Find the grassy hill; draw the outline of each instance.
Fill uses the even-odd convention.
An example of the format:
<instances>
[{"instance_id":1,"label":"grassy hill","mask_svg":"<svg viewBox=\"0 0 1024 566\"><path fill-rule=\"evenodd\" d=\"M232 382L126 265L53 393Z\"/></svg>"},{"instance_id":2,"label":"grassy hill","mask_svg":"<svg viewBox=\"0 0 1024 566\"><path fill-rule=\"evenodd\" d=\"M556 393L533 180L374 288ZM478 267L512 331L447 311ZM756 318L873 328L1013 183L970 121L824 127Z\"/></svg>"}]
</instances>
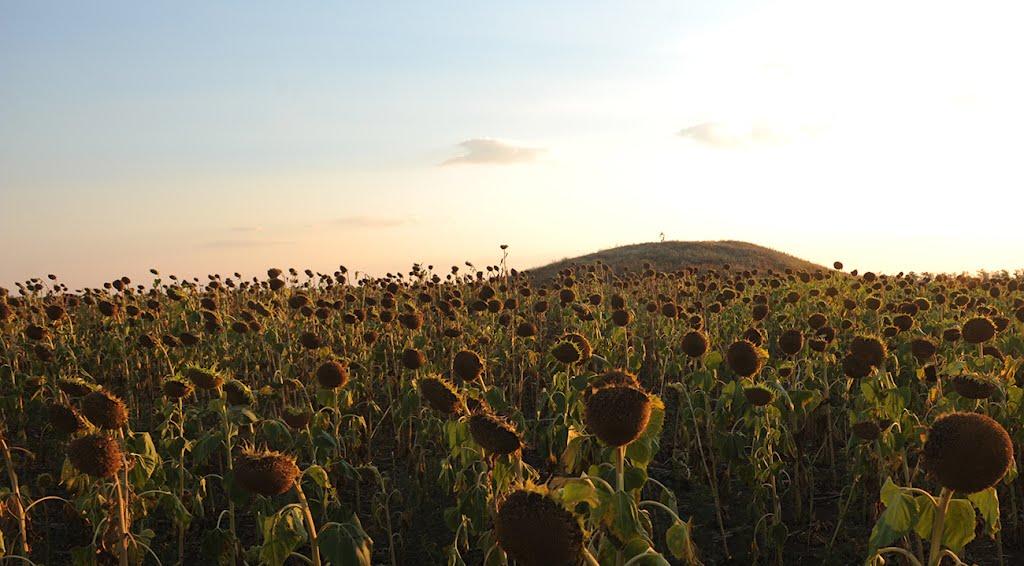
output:
<instances>
[{"instance_id":1,"label":"grassy hill","mask_svg":"<svg viewBox=\"0 0 1024 566\"><path fill-rule=\"evenodd\" d=\"M734 269L753 269L782 271L787 268L808 270L823 269L821 266L781 252L746 242L734 241L666 241L620 246L573 258L568 258L540 267L528 270L530 275L540 280L551 279L558 271L574 265L586 265L599 261L611 266L617 273L626 268L632 271L641 270L644 263L649 262L655 270L669 272L689 267L695 267L699 269L720 268L727 263Z\"/></svg>"}]
</instances>

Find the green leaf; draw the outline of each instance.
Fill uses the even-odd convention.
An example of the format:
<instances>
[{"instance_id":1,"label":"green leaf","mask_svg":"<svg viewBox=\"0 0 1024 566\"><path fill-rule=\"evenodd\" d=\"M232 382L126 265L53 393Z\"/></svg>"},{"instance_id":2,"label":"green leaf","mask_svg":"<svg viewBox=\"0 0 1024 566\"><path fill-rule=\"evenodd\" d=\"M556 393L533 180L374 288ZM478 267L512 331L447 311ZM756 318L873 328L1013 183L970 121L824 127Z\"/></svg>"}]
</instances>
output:
<instances>
[{"instance_id":1,"label":"green leaf","mask_svg":"<svg viewBox=\"0 0 1024 566\"><path fill-rule=\"evenodd\" d=\"M230 532L220 529L212 529L205 532L201 544L201 553L205 560L211 560L221 566L231 565L231 549L233 542Z\"/></svg>"},{"instance_id":2,"label":"green leaf","mask_svg":"<svg viewBox=\"0 0 1024 566\"><path fill-rule=\"evenodd\" d=\"M261 563L273 566L282 566L287 558L308 536L303 524L302 512L296 507L290 507L283 511L262 519L261 528L263 535L263 542L259 554Z\"/></svg>"},{"instance_id":3,"label":"green leaf","mask_svg":"<svg viewBox=\"0 0 1024 566\"><path fill-rule=\"evenodd\" d=\"M211 456L217 452L222 443L223 436L219 431L215 431L202 436L194 445L192 450L193 460L196 465L206 464Z\"/></svg>"},{"instance_id":4,"label":"green leaf","mask_svg":"<svg viewBox=\"0 0 1024 566\"><path fill-rule=\"evenodd\" d=\"M318 545L322 556L334 566L371 566L373 541L363 530L357 518L353 516L352 522L343 524L333 523L324 526L318 536Z\"/></svg>"},{"instance_id":5,"label":"green leaf","mask_svg":"<svg viewBox=\"0 0 1024 566\"><path fill-rule=\"evenodd\" d=\"M953 499L945 517L942 542L944 546L959 554L968 543L975 538L975 522L976 518L974 508L970 501L963 499Z\"/></svg>"},{"instance_id":6,"label":"green leaf","mask_svg":"<svg viewBox=\"0 0 1024 566\"><path fill-rule=\"evenodd\" d=\"M589 437L581 435L573 436L571 431L569 441L564 451L563 451L560 459L565 468L571 471L575 471L579 463L583 447Z\"/></svg>"},{"instance_id":7,"label":"green leaf","mask_svg":"<svg viewBox=\"0 0 1024 566\"><path fill-rule=\"evenodd\" d=\"M582 478L575 478L567 481L560 491L563 505L570 509L581 503L586 502L592 507L596 507L599 503L596 487L590 479Z\"/></svg>"},{"instance_id":8,"label":"green leaf","mask_svg":"<svg viewBox=\"0 0 1024 566\"><path fill-rule=\"evenodd\" d=\"M651 395L652 409L650 419L644 431L638 439L627 446L626 455L634 464L646 469L647 465L652 461L660 446L660 437L663 429L665 413L665 405L659 397Z\"/></svg>"},{"instance_id":9,"label":"green leaf","mask_svg":"<svg viewBox=\"0 0 1024 566\"><path fill-rule=\"evenodd\" d=\"M625 561L635 565L654 566L670 566L667 560L653 549L650 544L646 539L638 537L627 542L622 550L622 555Z\"/></svg>"},{"instance_id":10,"label":"green leaf","mask_svg":"<svg viewBox=\"0 0 1024 566\"><path fill-rule=\"evenodd\" d=\"M262 435L266 440L269 447L276 450L283 450L287 449L292 445L293 439L291 433L288 429L281 421L275 420L267 420L262 423L260 431Z\"/></svg>"},{"instance_id":11,"label":"green leaf","mask_svg":"<svg viewBox=\"0 0 1024 566\"><path fill-rule=\"evenodd\" d=\"M720 352L716 350L707 355L704 359L704 365L709 369L715 369L719 367L724 360L723 356Z\"/></svg>"},{"instance_id":12,"label":"green leaf","mask_svg":"<svg viewBox=\"0 0 1024 566\"><path fill-rule=\"evenodd\" d=\"M646 484L648 477L646 469L641 467L629 466L624 471L624 489L627 491L632 491L641 488Z\"/></svg>"},{"instance_id":13,"label":"green leaf","mask_svg":"<svg viewBox=\"0 0 1024 566\"><path fill-rule=\"evenodd\" d=\"M148 432L137 432L129 435L125 440L126 447L136 460L135 465L129 473L130 481L137 489L141 489L152 475L160 463L161 459Z\"/></svg>"},{"instance_id":14,"label":"green leaf","mask_svg":"<svg viewBox=\"0 0 1024 566\"><path fill-rule=\"evenodd\" d=\"M322 467L318 465L311 465L305 470L304 475L310 477L316 485L322 489L327 489L331 484L327 471Z\"/></svg>"},{"instance_id":15,"label":"green leaf","mask_svg":"<svg viewBox=\"0 0 1024 566\"><path fill-rule=\"evenodd\" d=\"M968 498L979 511L985 523L985 533L993 537L999 531L1001 527L998 495L994 487L991 487L986 490L969 495Z\"/></svg>"},{"instance_id":16,"label":"green leaf","mask_svg":"<svg viewBox=\"0 0 1024 566\"><path fill-rule=\"evenodd\" d=\"M873 554L878 549L889 545L894 541L910 532L917 521L918 515L918 506L913 497L902 490L891 481L888 477L881 491L881 500L887 507L873 527L869 540L869 554Z\"/></svg>"},{"instance_id":17,"label":"green leaf","mask_svg":"<svg viewBox=\"0 0 1024 566\"><path fill-rule=\"evenodd\" d=\"M172 494L166 493L161 496L160 504L171 517L175 525L180 525L186 527L191 523L192 516L185 507L178 497Z\"/></svg>"},{"instance_id":18,"label":"green leaf","mask_svg":"<svg viewBox=\"0 0 1024 566\"><path fill-rule=\"evenodd\" d=\"M958 555L968 543L975 538L975 511L970 501L965 499L951 499L943 524L942 546L949 549ZM915 527L915 532L924 540L930 540L935 508L927 498L922 495L917 498L920 508L920 516Z\"/></svg>"},{"instance_id":19,"label":"green leaf","mask_svg":"<svg viewBox=\"0 0 1024 566\"><path fill-rule=\"evenodd\" d=\"M86 546L82 547L76 547L71 549L72 564L75 566L94 566L98 563L96 557L96 549L92 546Z\"/></svg>"},{"instance_id":20,"label":"green leaf","mask_svg":"<svg viewBox=\"0 0 1024 566\"><path fill-rule=\"evenodd\" d=\"M631 495L620 490L609 498L609 509L607 509L603 518L606 525L619 541L629 541L635 538L641 538L646 540L646 534L642 527L638 508L635 501Z\"/></svg>"},{"instance_id":21,"label":"green leaf","mask_svg":"<svg viewBox=\"0 0 1024 566\"><path fill-rule=\"evenodd\" d=\"M693 565L699 564L699 560L697 556L697 550L692 540L692 526L690 522L677 521L666 531L666 543L672 555L686 564Z\"/></svg>"}]
</instances>

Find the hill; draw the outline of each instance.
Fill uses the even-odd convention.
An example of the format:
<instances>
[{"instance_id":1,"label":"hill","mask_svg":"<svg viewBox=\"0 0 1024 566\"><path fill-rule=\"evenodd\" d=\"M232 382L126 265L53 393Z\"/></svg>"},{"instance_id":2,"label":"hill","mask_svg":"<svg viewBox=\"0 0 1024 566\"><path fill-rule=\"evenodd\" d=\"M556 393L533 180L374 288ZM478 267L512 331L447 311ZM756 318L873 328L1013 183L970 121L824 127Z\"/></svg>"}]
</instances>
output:
<instances>
[{"instance_id":1,"label":"hill","mask_svg":"<svg viewBox=\"0 0 1024 566\"><path fill-rule=\"evenodd\" d=\"M558 271L574 265L592 264L599 260L620 273L625 267L632 271L641 270L644 263L649 262L655 270L668 272L690 267L701 269L720 268L727 263L734 269L751 269L783 271L788 268L796 270L825 269L818 265L778 251L746 242L734 241L667 241L636 244L616 247L577 257L564 259L544 266L528 270L527 273L539 280L551 279Z\"/></svg>"}]
</instances>

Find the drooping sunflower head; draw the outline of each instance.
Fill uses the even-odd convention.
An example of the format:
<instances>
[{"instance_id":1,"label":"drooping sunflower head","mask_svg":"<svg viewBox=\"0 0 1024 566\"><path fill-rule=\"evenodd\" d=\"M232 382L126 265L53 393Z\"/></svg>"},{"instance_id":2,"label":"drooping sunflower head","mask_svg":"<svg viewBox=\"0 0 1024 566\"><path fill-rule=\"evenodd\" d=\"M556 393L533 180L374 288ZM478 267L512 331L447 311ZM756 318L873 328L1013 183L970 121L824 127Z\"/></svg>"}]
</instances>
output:
<instances>
[{"instance_id":1,"label":"drooping sunflower head","mask_svg":"<svg viewBox=\"0 0 1024 566\"><path fill-rule=\"evenodd\" d=\"M639 387L628 385L611 385L599 389L591 394L585 401L585 421L588 429L606 444L617 447L627 445L639 438L648 424L652 409L652 402L649 395Z\"/></svg>"},{"instance_id":2,"label":"drooping sunflower head","mask_svg":"<svg viewBox=\"0 0 1024 566\"><path fill-rule=\"evenodd\" d=\"M988 416L976 413L951 413L938 418L930 428L924 448L924 468L931 478L947 489L969 494L984 490L996 484L1005 474L1013 459L1013 445L1008 433L1000 424Z\"/></svg>"},{"instance_id":3,"label":"drooping sunflower head","mask_svg":"<svg viewBox=\"0 0 1024 566\"><path fill-rule=\"evenodd\" d=\"M120 429L128 423L128 414L126 406L121 399L104 390L96 390L85 396L82 401L82 410L86 418L97 427L108 430Z\"/></svg>"},{"instance_id":4,"label":"drooping sunflower head","mask_svg":"<svg viewBox=\"0 0 1024 566\"><path fill-rule=\"evenodd\" d=\"M542 493L525 490L517 490L508 495L500 505L495 521L495 532L499 546L521 566L571 566L579 562L583 546L583 532L578 519L557 502Z\"/></svg>"},{"instance_id":5,"label":"drooping sunflower head","mask_svg":"<svg viewBox=\"0 0 1024 566\"><path fill-rule=\"evenodd\" d=\"M242 487L248 491L261 495L268 496L278 495L286 492L293 486L300 473L294 458L275 451L257 451L244 449L234 458L234 470L235 478Z\"/></svg>"},{"instance_id":6,"label":"drooping sunflower head","mask_svg":"<svg viewBox=\"0 0 1024 566\"><path fill-rule=\"evenodd\" d=\"M122 468L124 460L122 451L116 440L102 433L93 433L76 438L68 444L68 457L72 465L81 472L96 478L107 478L112 477Z\"/></svg>"},{"instance_id":7,"label":"drooping sunflower head","mask_svg":"<svg viewBox=\"0 0 1024 566\"><path fill-rule=\"evenodd\" d=\"M492 454L503 455L514 453L522 447L521 439L513 426L503 419L487 411L480 411L469 417L468 422L472 439L487 452Z\"/></svg>"},{"instance_id":8,"label":"drooping sunflower head","mask_svg":"<svg viewBox=\"0 0 1024 566\"><path fill-rule=\"evenodd\" d=\"M744 377L751 377L759 373L768 357L766 351L747 340L739 340L730 345L726 353L726 361L731 370L738 375Z\"/></svg>"}]
</instances>

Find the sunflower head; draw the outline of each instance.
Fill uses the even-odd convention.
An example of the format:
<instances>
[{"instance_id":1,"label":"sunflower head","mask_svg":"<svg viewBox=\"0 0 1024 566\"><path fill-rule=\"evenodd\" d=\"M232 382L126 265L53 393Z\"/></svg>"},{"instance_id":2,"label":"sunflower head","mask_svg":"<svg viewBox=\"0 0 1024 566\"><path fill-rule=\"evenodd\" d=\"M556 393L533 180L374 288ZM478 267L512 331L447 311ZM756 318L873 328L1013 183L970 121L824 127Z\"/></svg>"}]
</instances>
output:
<instances>
[{"instance_id":1,"label":"sunflower head","mask_svg":"<svg viewBox=\"0 0 1024 566\"><path fill-rule=\"evenodd\" d=\"M726 353L726 361L729 367L738 375L744 377L751 377L759 373L768 357L767 352L747 340L740 340L730 345Z\"/></svg>"},{"instance_id":2,"label":"sunflower head","mask_svg":"<svg viewBox=\"0 0 1024 566\"><path fill-rule=\"evenodd\" d=\"M775 396L772 390L762 385L753 385L744 388L743 392L747 402L754 406L760 407L768 405L773 401Z\"/></svg>"},{"instance_id":3,"label":"sunflower head","mask_svg":"<svg viewBox=\"0 0 1024 566\"><path fill-rule=\"evenodd\" d=\"M606 444L617 447L627 445L639 438L648 424L652 409L652 402L649 395L639 387L628 385L611 385L599 389L591 394L585 401L585 421L588 429Z\"/></svg>"},{"instance_id":4,"label":"sunflower head","mask_svg":"<svg viewBox=\"0 0 1024 566\"><path fill-rule=\"evenodd\" d=\"M947 489L969 494L981 491L996 484L1005 474L1013 459L1013 444L1006 430L997 422L988 416L976 413L951 413L937 419L930 428L924 448L924 468L930 477Z\"/></svg>"},{"instance_id":5,"label":"sunflower head","mask_svg":"<svg viewBox=\"0 0 1024 566\"><path fill-rule=\"evenodd\" d=\"M104 390L96 390L85 396L82 401L82 410L86 418L97 427L108 430L120 429L128 423L128 414L126 406L121 399Z\"/></svg>"},{"instance_id":6,"label":"sunflower head","mask_svg":"<svg viewBox=\"0 0 1024 566\"><path fill-rule=\"evenodd\" d=\"M452 384L436 376L430 376L418 379L418 386L422 399L433 409L446 415L457 415L463 412L464 406L460 395Z\"/></svg>"},{"instance_id":7,"label":"sunflower head","mask_svg":"<svg viewBox=\"0 0 1024 566\"><path fill-rule=\"evenodd\" d=\"M522 447L522 443L518 434L513 426L503 419L489 412L483 411L472 414L468 420L470 432L473 440L487 452L492 454L503 455L514 453Z\"/></svg>"},{"instance_id":8,"label":"sunflower head","mask_svg":"<svg viewBox=\"0 0 1024 566\"><path fill-rule=\"evenodd\" d=\"M234 468L235 478L242 487L248 491L261 495L268 496L278 495L286 492L293 486L300 473L292 457L273 451L256 451L244 449L234 458Z\"/></svg>"},{"instance_id":9,"label":"sunflower head","mask_svg":"<svg viewBox=\"0 0 1024 566\"><path fill-rule=\"evenodd\" d=\"M336 360L331 360L323 363L316 369L316 379L320 386L325 389L337 389L345 386L349 380L349 372L347 366Z\"/></svg>"},{"instance_id":10,"label":"sunflower head","mask_svg":"<svg viewBox=\"0 0 1024 566\"><path fill-rule=\"evenodd\" d=\"M495 518L495 534L501 548L521 566L571 566L579 562L583 546L583 532L577 518L551 498L537 492L525 490L517 490L508 495L502 503Z\"/></svg>"},{"instance_id":11,"label":"sunflower head","mask_svg":"<svg viewBox=\"0 0 1024 566\"><path fill-rule=\"evenodd\" d=\"M107 478L112 477L122 468L124 461L122 450L116 440L102 433L95 433L78 437L70 442L68 446L68 457L73 466L81 472L96 478Z\"/></svg>"}]
</instances>

